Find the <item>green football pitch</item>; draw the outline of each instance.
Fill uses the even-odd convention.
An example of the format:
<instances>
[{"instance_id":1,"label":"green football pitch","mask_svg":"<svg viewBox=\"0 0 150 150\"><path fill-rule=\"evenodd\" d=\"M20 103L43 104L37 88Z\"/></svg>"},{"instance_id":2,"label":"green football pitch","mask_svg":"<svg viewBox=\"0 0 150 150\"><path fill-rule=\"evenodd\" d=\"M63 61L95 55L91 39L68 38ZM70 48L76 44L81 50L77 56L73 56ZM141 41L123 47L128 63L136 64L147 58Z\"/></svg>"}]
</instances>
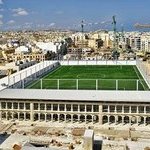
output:
<instances>
[{"instance_id":1,"label":"green football pitch","mask_svg":"<svg viewBox=\"0 0 150 150\"><path fill-rule=\"evenodd\" d=\"M29 85L25 88L36 89L82 89L111 90L148 90L148 86L147 85L143 79L136 66L61 66L48 74L41 79L36 79L38 80L34 81Z\"/></svg>"}]
</instances>

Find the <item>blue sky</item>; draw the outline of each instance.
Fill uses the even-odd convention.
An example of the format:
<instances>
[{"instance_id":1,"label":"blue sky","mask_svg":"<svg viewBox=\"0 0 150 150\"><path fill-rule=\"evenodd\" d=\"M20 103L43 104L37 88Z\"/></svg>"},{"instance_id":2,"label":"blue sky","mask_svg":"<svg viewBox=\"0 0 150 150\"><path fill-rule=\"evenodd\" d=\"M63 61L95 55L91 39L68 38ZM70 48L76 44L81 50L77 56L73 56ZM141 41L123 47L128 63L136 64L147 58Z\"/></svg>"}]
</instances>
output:
<instances>
[{"instance_id":1,"label":"blue sky","mask_svg":"<svg viewBox=\"0 0 150 150\"><path fill-rule=\"evenodd\" d=\"M149 18L150 11L149 6L150 8L150 0L0 0L0 28L5 30L8 29L31 28L63 28L80 29L80 23L82 19L85 21L85 30L102 29L107 29L105 28L112 29L111 21L113 15L116 15L118 29L120 29L122 24L126 30L132 30L135 23L141 23L146 24L150 23L150 16Z\"/></svg>"}]
</instances>

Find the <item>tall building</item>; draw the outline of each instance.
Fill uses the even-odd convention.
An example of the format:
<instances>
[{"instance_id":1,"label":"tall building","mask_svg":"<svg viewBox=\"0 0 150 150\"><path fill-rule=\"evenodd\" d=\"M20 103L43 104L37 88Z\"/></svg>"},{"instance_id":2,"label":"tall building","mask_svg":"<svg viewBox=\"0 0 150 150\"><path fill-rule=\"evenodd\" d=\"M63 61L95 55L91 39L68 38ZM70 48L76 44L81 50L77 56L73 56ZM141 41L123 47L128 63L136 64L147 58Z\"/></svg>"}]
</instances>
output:
<instances>
[{"instance_id":1,"label":"tall building","mask_svg":"<svg viewBox=\"0 0 150 150\"><path fill-rule=\"evenodd\" d=\"M145 35L141 36L141 50L145 52L150 52L150 36L143 36Z\"/></svg>"}]
</instances>

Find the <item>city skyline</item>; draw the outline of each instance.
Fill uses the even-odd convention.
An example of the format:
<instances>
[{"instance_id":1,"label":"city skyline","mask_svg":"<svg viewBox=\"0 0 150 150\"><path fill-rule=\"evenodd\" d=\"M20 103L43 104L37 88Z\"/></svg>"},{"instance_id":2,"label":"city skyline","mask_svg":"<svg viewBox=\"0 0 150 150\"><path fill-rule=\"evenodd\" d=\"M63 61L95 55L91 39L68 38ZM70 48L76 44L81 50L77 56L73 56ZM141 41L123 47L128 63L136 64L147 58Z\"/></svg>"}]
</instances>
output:
<instances>
[{"instance_id":1,"label":"city skyline","mask_svg":"<svg viewBox=\"0 0 150 150\"><path fill-rule=\"evenodd\" d=\"M80 24L83 19L85 23L85 30L109 29L112 29L112 16L115 15L117 19L118 30L121 30L121 26L124 26L125 30L129 31L132 30L137 30L132 26L137 23L146 24L150 23L150 20L148 15L150 12L149 7L150 1L141 2L143 1L128 0L124 1L118 0L100 0L102 1L96 0L93 1L89 0L81 0L83 1L77 0L76 1L70 0L43 0L45 1L37 0L30 0L32 1L26 0L0 0L0 26L1 30L20 29L35 29L56 28L60 28L80 30Z\"/></svg>"}]
</instances>

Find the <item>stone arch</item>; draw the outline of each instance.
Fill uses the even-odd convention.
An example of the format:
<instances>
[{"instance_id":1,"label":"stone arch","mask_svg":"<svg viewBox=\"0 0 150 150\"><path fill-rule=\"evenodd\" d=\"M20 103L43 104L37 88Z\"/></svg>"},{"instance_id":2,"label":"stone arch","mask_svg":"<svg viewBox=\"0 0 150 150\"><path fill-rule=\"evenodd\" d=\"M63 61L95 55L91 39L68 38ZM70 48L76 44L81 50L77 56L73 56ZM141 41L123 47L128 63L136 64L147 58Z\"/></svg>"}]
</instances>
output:
<instances>
[{"instance_id":1,"label":"stone arch","mask_svg":"<svg viewBox=\"0 0 150 150\"><path fill-rule=\"evenodd\" d=\"M51 114L46 114L46 119L47 121L51 121Z\"/></svg>"},{"instance_id":2,"label":"stone arch","mask_svg":"<svg viewBox=\"0 0 150 150\"><path fill-rule=\"evenodd\" d=\"M140 124L144 124L144 117L143 116L139 116L138 119L138 123Z\"/></svg>"},{"instance_id":3,"label":"stone arch","mask_svg":"<svg viewBox=\"0 0 150 150\"><path fill-rule=\"evenodd\" d=\"M80 121L83 122L85 122L85 116L83 115L80 116Z\"/></svg>"},{"instance_id":4,"label":"stone arch","mask_svg":"<svg viewBox=\"0 0 150 150\"><path fill-rule=\"evenodd\" d=\"M20 120L24 120L24 113L20 112L19 114L19 118Z\"/></svg>"},{"instance_id":5,"label":"stone arch","mask_svg":"<svg viewBox=\"0 0 150 150\"><path fill-rule=\"evenodd\" d=\"M87 122L92 122L92 115L87 115L86 118Z\"/></svg>"},{"instance_id":6,"label":"stone arch","mask_svg":"<svg viewBox=\"0 0 150 150\"><path fill-rule=\"evenodd\" d=\"M150 117L146 117L146 124L150 124Z\"/></svg>"},{"instance_id":7,"label":"stone arch","mask_svg":"<svg viewBox=\"0 0 150 150\"><path fill-rule=\"evenodd\" d=\"M109 119L110 124L111 123L115 123L115 116L110 116Z\"/></svg>"},{"instance_id":8,"label":"stone arch","mask_svg":"<svg viewBox=\"0 0 150 150\"><path fill-rule=\"evenodd\" d=\"M108 116L103 116L102 119L103 124L108 123Z\"/></svg>"},{"instance_id":9,"label":"stone arch","mask_svg":"<svg viewBox=\"0 0 150 150\"><path fill-rule=\"evenodd\" d=\"M58 121L58 114L53 114L53 119L54 121Z\"/></svg>"},{"instance_id":10,"label":"stone arch","mask_svg":"<svg viewBox=\"0 0 150 150\"><path fill-rule=\"evenodd\" d=\"M37 121L39 117L38 118L39 114L38 113L34 113L34 121Z\"/></svg>"},{"instance_id":11,"label":"stone arch","mask_svg":"<svg viewBox=\"0 0 150 150\"><path fill-rule=\"evenodd\" d=\"M26 120L30 120L30 113L26 113L25 116L26 114Z\"/></svg>"},{"instance_id":12,"label":"stone arch","mask_svg":"<svg viewBox=\"0 0 150 150\"><path fill-rule=\"evenodd\" d=\"M7 112L7 119L10 120L12 119L12 113L11 112Z\"/></svg>"},{"instance_id":13,"label":"stone arch","mask_svg":"<svg viewBox=\"0 0 150 150\"><path fill-rule=\"evenodd\" d=\"M134 116L131 117L131 122L132 124L136 124L137 122L137 118Z\"/></svg>"},{"instance_id":14,"label":"stone arch","mask_svg":"<svg viewBox=\"0 0 150 150\"><path fill-rule=\"evenodd\" d=\"M97 123L99 120L99 116L98 115L94 115L93 118L93 122Z\"/></svg>"},{"instance_id":15,"label":"stone arch","mask_svg":"<svg viewBox=\"0 0 150 150\"><path fill-rule=\"evenodd\" d=\"M41 113L40 115L40 119L41 121L45 121L45 114Z\"/></svg>"},{"instance_id":16,"label":"stone arch","mask_svg":"<svg viewBox=\"0 0 150 150\"><path fill-rule=\"evenodd\" d=\"M73 121L77 122L78 120L78 115L74 114L73 117Z\"/></svg>"},{"instance_id":17,"label":"stone arch","mask_svg":"<svg viewBox=\"0 0 150 150\"><path fill-rule=\"evenodd\" d=\"M71 116L72 115L68 114L66 116L66 121L71 121Z\"/></svg>"},{"instance_id":18,"label":"stone arch","mask_svg":"<svg viewBox=\"0 0 150 150\"><path fill-rule=\"evenodd\" d=\"M13 116L14 119L18 119L18 113L14 113Z\"/></svg>"},{"instance_id":19,"label":"stone arch","mask_svg":"<svg viewBox=\"0 0 150 150\"><path fill-rule=\"evenodd\" d=\"M129 116L125 116L124 119L124 123L126 124L130 122L130 120Z\"/></svg>"},{"instance_id":20,"label":"stone arch","mask_svg":"<svg viewBox=\"0 0 150 150\"><path fill-rule=\"evenodd\" d=\"M65 115L64 114L60 114L59 116L59 120L64 121L65 119Z\"/></svg>"},{"instance_id":21,"label":"stone arch","mask_svg":"<svg viewBox=\"0 0 150 150\"><path fill-rule=\"evenodd\" d=\"M2 112L2 119L6 119L6 112Z\"/></svg>"},{"instance_id":22,"label":"stone arch","mask_svg":"<svg viewBox=\"0 0 150 150\"><path fill-rule=\"evenodd\" d=\"M122 123L122 118L123 120L122 116L118 116L118 120L117 121L118 123Z\"/></svg>"}]
</instances>

